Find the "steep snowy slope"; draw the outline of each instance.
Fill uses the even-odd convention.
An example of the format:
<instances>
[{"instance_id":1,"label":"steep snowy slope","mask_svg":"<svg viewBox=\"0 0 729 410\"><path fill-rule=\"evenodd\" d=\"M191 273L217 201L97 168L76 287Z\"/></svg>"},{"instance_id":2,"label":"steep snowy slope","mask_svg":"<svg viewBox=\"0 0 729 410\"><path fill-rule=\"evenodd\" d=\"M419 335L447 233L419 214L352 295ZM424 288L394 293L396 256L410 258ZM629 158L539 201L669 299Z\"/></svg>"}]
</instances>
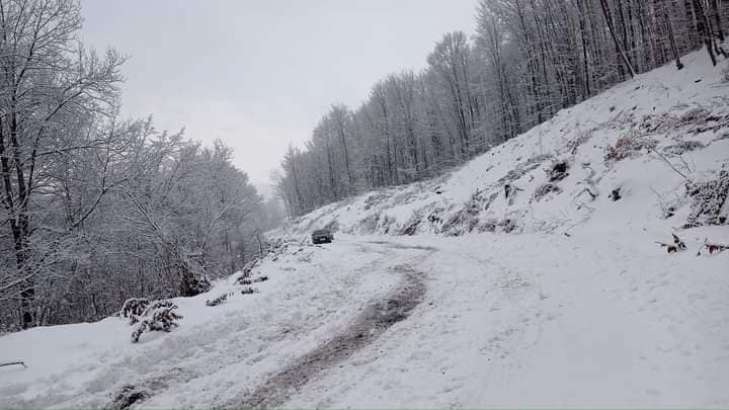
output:
<instances>
[{"instance_id":1,"label":"steep snowy slope","mask_svg":"<svg viewBox=\"0 0 729 410\"><path fill-rule=\"evenodd\" d=\"M701 52L687 56L687 67L679 72L670 64L619 85L575 107L563 110L551 120L469 162L449 175L430 181L372 192L321 208L296 220L283 231L285 235L304 234L317 227L330 226L344 233L381 233L398 235L430 232L451 235L483 231L549 232L564 231L588 219L604 221L605 229L625 229L627 224L636 223L640 229L657 225L661 231L686 224L691 202L686 194L685 181L699 182L714 179L729 159L729 83L721 80L721 69L712 67ZM550 171L558 161L567 164L566 177L550 182ZM612 202L609 195L618 188L620 201ZM664 223L657 222L669 213L675 214Z\"/></svg>"},{"instance_id":2,"label":"steep snowy slope","mask_svg":"<svg viewBox=\"0 0 729 410\"><path fill-rule=\"evenodd\" d=\"M706 244L729 245L726 196L729 175L729 84L721 82L720 68L710 67L703 52L687 55L683 72L667 66L615 87L436 180L369 193L315 211L274 234L289 241L253 268L251 278L270 278L253 284L257 293L241 294L248 288L236 282L241 273L218 283L208 294L173 300L183 318L173 332L144 334L138 343L131 344L129 319L113 317L94 323L38 328L0 337L0 362L23 360L29 367L0 367L0 408L79 407L147 408L274 407L587 407L728 407L729 399L729 251L717 252ZM339 231L333 244L314 246L305 241L312 227L336 226ZM670 253L656 241L674 247L672 232L686 245ZM226 303L210 307L205 302L227 293Z\"/></svg>"}]
</instances>

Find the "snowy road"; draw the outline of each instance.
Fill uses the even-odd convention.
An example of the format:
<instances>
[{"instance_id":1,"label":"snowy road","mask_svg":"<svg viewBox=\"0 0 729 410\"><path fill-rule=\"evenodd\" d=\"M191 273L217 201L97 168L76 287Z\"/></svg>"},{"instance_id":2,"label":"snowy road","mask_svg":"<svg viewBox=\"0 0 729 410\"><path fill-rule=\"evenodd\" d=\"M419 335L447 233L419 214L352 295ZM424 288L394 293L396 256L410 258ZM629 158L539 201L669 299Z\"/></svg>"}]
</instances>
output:
<instances>
[{"instance_id":1,"label":"snowy road","mask_svg":"<svg viewBox=\"0 0 729 410\"><path fill-rule=\"evenodd\" d=\"M690 253L668 256L644 234L625 242L623 236L593 235L576 229L570 238L554 235L476 235L457 238L427 237L338 237L336 243L321 247L302 247L263 264L256 273L271 279L258 285L259 294L232 296L226 304L208 308L203 301L236 288L232 280L219 283L208 295L176 300L184 317L180 328L169 334L144 335L140 344L129 344L130 327L118 317L97 323L40 328L0 338L0 359L24 359L30 368L0 368L0 407L107 407L125 386L146 396L134 405L146 408L272 406L299 407L471 407L519 405L649 407L666 405L721 406L729 403L729 333L727 254L699 258ZM691 247L703 238L684 238Z\"/></svg>"}]
</instances>

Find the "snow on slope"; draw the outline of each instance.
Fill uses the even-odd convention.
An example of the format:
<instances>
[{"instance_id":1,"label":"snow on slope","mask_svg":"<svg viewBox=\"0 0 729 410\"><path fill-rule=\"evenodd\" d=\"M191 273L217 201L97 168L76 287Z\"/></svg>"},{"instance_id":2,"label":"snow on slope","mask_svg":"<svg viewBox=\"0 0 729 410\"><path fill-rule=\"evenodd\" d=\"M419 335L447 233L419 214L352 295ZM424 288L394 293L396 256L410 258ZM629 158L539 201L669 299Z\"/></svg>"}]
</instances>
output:
<instances>
[{"instance_id":1,"label":"snow on slope","mask_svg":"<svg viewBox=\"0 0 729 410\"><path fill-rule=\"evenodd\" d=\"M149 395L133 406L146 408L240 406L262 391L276 393L269 403L289 407L487 407L501 406L584 407L729 407L729 252L710 255L702 248L705 239L729 244L727 225L683 228L692 210L683 179L657 153L694 181L711 180L729 160L729 87L719 82L720 69L708 66L704 53L689 54L683 72L664 66L561 113L551 121L480 156L449 175L426 182L374 192L317 210L276 234L283 236L308 234L312 227L338 223L336 242L326 246L295 245L278 258L267 258L254 272L269 277L252 296L236 293L223 305L208 308L204 302L223 293L240 291L233 278L219 282L207 295L175 300L184 319L172 333L145 334L139 344L130 344L131 326L116 316L96 323L38 328L0 337L0 361L25 360L29 368L0 367L0 407L107 407L126 384ZM399 286L404 271L417 272L427 291L414 308L373 339L356 347L334 344L335 360L313 360L307 370L310 353L368 331L352 325ZM605 161L606 149L626 134L643 143L656 139L655 151L639 150L621 161ZM553 183L560 189L536 200L533 192L548 181L544 170L555 160L567 160L570 175ZM674 231L687 243L687 251L669 254L654 241L670 242ZM679 157L674 154L688 140L702 143ZM504 198L507 181L517 195ZM608 197L618 187L621 198L615 202ZM504 233L507 218L516 228ZM416 233L412 236L386 236L382 234ZM303 381L284 376L304 376Z\"/></svg>"},{"instance_id":2,"label":"snow on slope","mask_svg":"<svg viewBox=\"0 0 729 410\"><path fill-rule=\"evenodd\" d=\"M679 72L670 64L614 87L583 103L560 112L552 119L474 159L447 176L407 186L379 190L321 208L299 218L283 230L283 235L304 234L317 227L331 226L345 233L366 233L407 234L429 232L451 235L506 228L524 232L564 230L589 218L604 220L606 229L619 228L612 223L616 215L624 222L634 222L643 228L644 222L652 223L661 216L660 202L682 209L684 213L668 221L674 226L684 225L689 201L677 197L684 196L684 179L657 154L643 149L634 157L618 161L605 161L607 149L624 136L637 141L656 141L655 149L691 180L698 181L712 178L729 160L729 83L721 83L721 69L710 66L704 53L696 52L687 56L687 67ZM570 167L567 178L555 184L562 192L549 194L540 200L534 198L535 190L547 182L546 170L557 160L566 160ZM611 205L608 197L612 190L620 187L625 200ZM682 145L696 141L703 147L675 156ZM507 182L516 193L509 200L504 197L504 186ZM585 187L597 196L594 202Z\"/></svg>"}]
</instances>

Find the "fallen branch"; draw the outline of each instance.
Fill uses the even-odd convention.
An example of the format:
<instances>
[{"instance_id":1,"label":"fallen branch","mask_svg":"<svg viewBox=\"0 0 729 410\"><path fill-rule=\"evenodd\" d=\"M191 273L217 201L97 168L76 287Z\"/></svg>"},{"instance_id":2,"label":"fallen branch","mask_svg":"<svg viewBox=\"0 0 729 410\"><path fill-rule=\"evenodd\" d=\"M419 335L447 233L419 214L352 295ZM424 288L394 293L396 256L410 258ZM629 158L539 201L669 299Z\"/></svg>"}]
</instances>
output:
<instances>
[{"instance_id":1,"label":"fallen branch","mask_svg":"<svg viewBox=\"0 0 729 410\"><path fill-rule=\"evenodd\" d=\"M669 244L656 241L656 243L663 247L666 247L669 254L671 253L675 253L679 251L682 251L687 249L687 247L683 241L676 235L672 234L674 242L673 244Z\"/></svg>"},{"instance_id":2,"label":"fallen branch","mask_svg":"<svg viewBox=\"0 0 729 410\"><path fill-rule=\"evenodd\" d=\"M677 169L665 156L660 153L653 147L648 147L650 151L657 155L660 158L674 171L679 175L689 182L692 182L688 177Z\"/></svg>"},{"instance_id":3,"label":"fallen branch","mask_svg":"<svg viewBox=\"0 0 729 410\"><path fill-rule=\"evenodd\" d=\"M24 367L25 368L27 368L27 365L22 361L14 361L16 362L12 362L0 363L0 367L11 366L16 365L20 365Z\"/></svg>"}]
</instances>

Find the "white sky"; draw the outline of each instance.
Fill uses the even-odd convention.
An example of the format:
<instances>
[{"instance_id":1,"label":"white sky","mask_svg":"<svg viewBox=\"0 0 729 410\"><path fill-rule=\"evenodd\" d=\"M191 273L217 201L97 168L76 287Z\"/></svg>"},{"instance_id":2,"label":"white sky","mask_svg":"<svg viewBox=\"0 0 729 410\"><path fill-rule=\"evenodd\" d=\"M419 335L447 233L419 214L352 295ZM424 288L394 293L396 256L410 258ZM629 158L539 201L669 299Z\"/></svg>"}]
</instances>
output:
<instances>
[{"instance_id":1,"label":"white sky","mask_svg":"<svg viewBox=\"0 0 729 410\"><path fill-rule=\"evenodd\" d=\"M365 99L373 83L388 74L407 68L418 70L424 67L427 55L444 33L458 29L472 35L477 0L83 0L85 22L83 36L85 42L101 50L111 46L132 58L124 65L123 114L130 117L153 116L157 128L175 131L185 126L186 136L209 143L218 137L235 150L235 165L246 171L258 188L267 194L271 170L277 168L289 143L302 146L321 116L331 104L340 102L355 108Z\"/></svg>"}]
</instances>

